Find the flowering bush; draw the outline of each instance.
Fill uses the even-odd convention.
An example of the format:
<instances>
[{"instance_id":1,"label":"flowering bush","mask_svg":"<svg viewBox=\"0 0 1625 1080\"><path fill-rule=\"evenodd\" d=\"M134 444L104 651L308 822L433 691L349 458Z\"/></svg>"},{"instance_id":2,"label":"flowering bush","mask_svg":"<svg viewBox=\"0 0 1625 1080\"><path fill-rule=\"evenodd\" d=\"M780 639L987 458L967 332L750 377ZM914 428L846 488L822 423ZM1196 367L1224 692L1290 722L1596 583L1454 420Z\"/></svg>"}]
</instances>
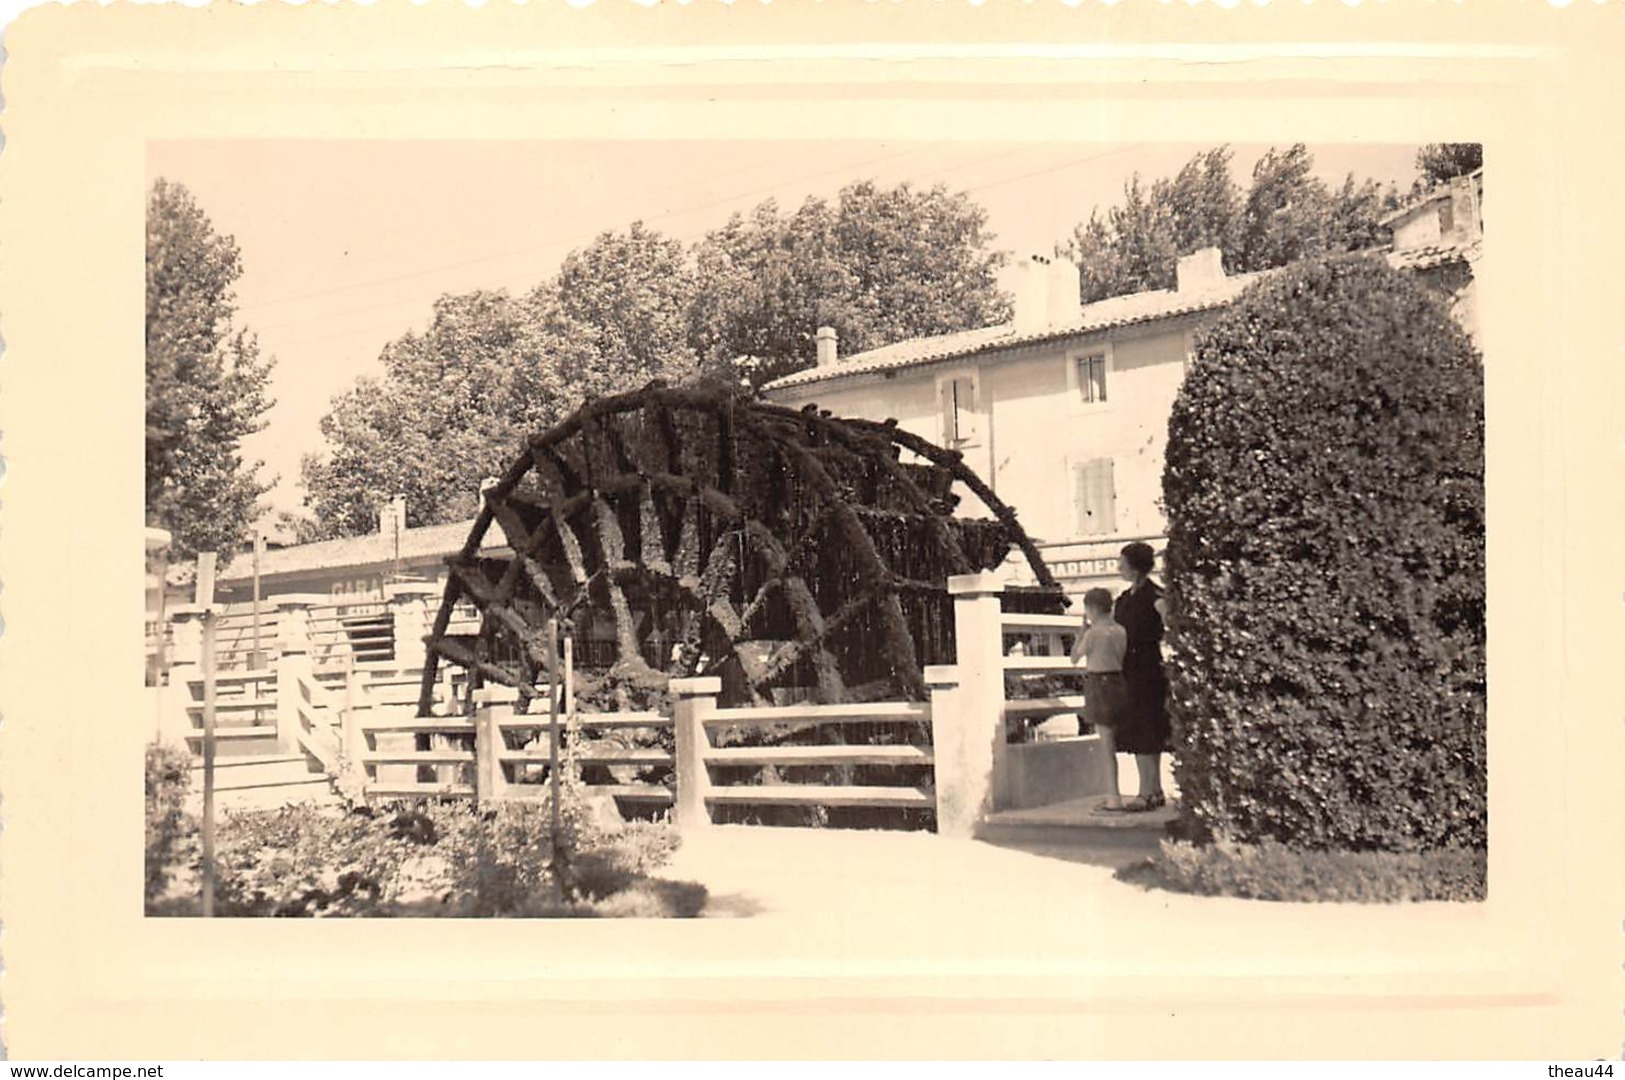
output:
<instances>
[{"instance_id":1,"label":"flowering bush","mask_svg":"<svg viewBox=\"0 0 1625 1080\"><path fill-rule=\"evenodd\" d=\"M1296 266L1255 286L1203 335L1171 415L1164 486L1169 532L1167 563L1172 612L1167 641L1179 784L1193 830L1249 843L1275 839L1297 848L1408 851L1485 845L1484 388L1480 358L1442 300L1378 259L1343 257Z\"/></svg>"}]
</instances>

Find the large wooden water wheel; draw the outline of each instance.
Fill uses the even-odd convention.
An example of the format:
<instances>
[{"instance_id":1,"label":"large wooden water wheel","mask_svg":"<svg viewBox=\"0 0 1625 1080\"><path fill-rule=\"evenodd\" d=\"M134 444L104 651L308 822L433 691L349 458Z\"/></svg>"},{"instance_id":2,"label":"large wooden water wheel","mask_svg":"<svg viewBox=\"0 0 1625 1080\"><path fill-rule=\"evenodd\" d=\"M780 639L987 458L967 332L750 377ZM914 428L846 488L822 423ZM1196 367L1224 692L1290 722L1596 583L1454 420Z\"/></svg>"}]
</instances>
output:
<instances>
[{"instance_id":1,"label":"large wooden water wheel","mask_svg":"<svg viewBox=\"0 0 1625 1080\"><path fill-rule=\"evenodd\" d=\"M592 685L603 706L650 707L673 676L721 676L724 704L806 700L825 702L924 697L923 665L951 660L953 627L946 577L996 567L1018 547L1047 601L1062 602L1043 561L1009 508L953 453L887 423L845 419L768 404L728 388L675 388L657 384L588 404L550 430L530 437L524 451L491 489L462 552L449 559L449 582L431 634L420 712L430 712L439 662L466 667L475 681L509 685L530 700L554 661L545 628L554 618L576 631L593 626L605 657ZM454 608L471 603L480 613L478 634L449 634ZM480 557L481 543L493 523L503 531L512 556ZM980 500L985 517L956 516L957 489Z\"/></svg>"}]
</instances>

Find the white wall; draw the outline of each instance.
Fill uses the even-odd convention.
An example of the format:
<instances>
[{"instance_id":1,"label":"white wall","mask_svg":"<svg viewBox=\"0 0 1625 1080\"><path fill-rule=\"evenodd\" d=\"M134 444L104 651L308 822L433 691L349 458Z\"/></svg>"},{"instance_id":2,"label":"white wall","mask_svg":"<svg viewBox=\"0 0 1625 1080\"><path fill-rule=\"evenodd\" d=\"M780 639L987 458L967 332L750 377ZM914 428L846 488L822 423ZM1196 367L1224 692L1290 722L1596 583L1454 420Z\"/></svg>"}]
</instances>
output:
<instances>
[{"instance_id":1,"label":"white wall","mask_svg":"<svg viewBox=\"0 0 1625 1080\"><path fill-rule=\"evenodd\" d=\"M1393 228L1393 245L1396 250L1407 250L1441 243L1442 233L1437 202L1430 202L1408 218L1394 223Z\"/></svg>"},{"instance_id":2,"label":"white wall","mask_svg":"<svg viewBox=\"0 0 1625 1080\"><path fill-rule=\"evenodd\" d=\"M769 395L792 406L812 401L838 415L880 420L896 419L901 427L935 441L939 439L937 380L949 372L974 367L979 381L979 404L989 418L985 446L973 449L966 459L1018 513L1028 533L1044 542L1061 542L1078 537L1073 466L1097 457L1114 460L1118 535L1160 534L1164 524L1158 505L1168 415L1184 373L1189 341L1185 322L1163 326L1079 339L1017 353L1009 350L987 356L902 370L890 379L864 376L793 388ZM1105 405L1077 407L1067 371L1073 357L1104 344L1111 350Z\"/></svg>"}]
</instances>

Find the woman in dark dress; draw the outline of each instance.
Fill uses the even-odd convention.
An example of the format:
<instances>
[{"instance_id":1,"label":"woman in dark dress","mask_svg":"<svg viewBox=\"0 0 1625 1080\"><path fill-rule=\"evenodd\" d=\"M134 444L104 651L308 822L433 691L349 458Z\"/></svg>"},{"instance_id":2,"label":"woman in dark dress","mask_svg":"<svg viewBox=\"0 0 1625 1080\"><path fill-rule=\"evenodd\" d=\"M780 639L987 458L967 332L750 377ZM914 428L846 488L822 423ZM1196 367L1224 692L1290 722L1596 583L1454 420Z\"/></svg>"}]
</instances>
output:
<instances>
[{"instance_id":1,"label":"woman in dark dress","mask_svg":"<svg viewBox=\"0 0 1625 1080\"><path fill-rule=\"evenodd\" d=\"M1129 644L1122 664L1128 699L1127 718L1116 730L1116 750L1134 754L1139 778L1139 796L1123 803L1124 811L1147 811L1167 804L1161 781L1161 755L1170 749L1171 728L1166 705L1168 686L1162 663L1161 646L1166 608L1161 587L1148 577L1154 565L1154 550L1145 543L1133 542L1122 549L1119 565L1120 573L1131 585L1115 600L1114 619L1125 628Z\"/></svg>"}]
</instances>

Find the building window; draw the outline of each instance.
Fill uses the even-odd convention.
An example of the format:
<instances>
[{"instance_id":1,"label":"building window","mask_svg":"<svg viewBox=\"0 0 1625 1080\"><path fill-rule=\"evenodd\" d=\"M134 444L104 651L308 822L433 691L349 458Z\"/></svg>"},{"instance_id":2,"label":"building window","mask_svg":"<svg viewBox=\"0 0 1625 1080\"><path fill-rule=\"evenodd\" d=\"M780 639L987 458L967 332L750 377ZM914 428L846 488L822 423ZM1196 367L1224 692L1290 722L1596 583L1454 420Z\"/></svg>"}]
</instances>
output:
<instances>
[{"instance_id":1,"label":"building window","mask_svg":"<svg viewBox=\"0 0 1625 1080\"><path fill-rule=\"evenodd\" d=\"M979 418L977 410L975 377L973 373L964 373L942 378L938 384L941 407L941 425L943 445L952 448L976 441L979 435Z\"/></svg>"},{"instance_id":2,"label":"building window","mask_svg":"<svg viewBox=\"0 0 1625 1080\"><path fill-rule=\"evenodd\" d=\"M1109 387L1113 365L1112 349L1109 344L1101 343L1082 351L1066 354L1066 376L1070 413L1075 414L1097 411L1108 407Z\"/></svg>"},{"instance_id":3,"label":"building window","mask_svg":"<svg viewBox=\"0 0 1625 1080\"><path fill-rule=\"evenodd\" d=\"M1078 536L1097 536L1113 534L1117 531L1113 459L1102 458L1074 464L1075 500Z\"/></svg>"},{"instance_id":4,"label":"building window","mask_svg":"<svg viewBox=\"0 0 1625 1080\"><path fill-rule=\"evenodd\" d=\"M1080 401L1086 404L1101 403L1107 401L1106 368L1106 357L1102 354L1091 354L1076 358L1076 382Z\"/></svg>"}]
</instances>

